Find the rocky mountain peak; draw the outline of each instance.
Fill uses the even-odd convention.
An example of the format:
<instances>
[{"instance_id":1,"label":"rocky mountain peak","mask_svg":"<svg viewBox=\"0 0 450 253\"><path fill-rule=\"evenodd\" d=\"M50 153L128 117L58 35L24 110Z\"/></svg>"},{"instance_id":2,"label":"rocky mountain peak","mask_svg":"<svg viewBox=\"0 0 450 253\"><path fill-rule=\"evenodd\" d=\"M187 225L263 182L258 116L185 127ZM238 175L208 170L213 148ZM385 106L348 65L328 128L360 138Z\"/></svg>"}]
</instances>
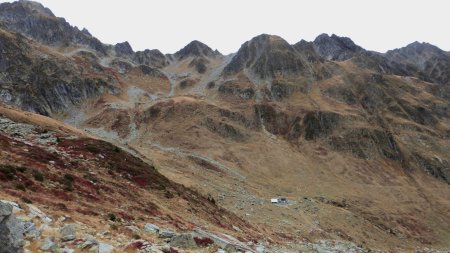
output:
<instances>
[{"instance_id":1,"label":"rocky mountain peak","mask_svg":"<svg viewBox=\"0 0 450 253\"><path fill-rule=\"evenodd\" d=\"M169 63L167 57L160 51L156 49L151 50L147 49L143 51L137 51L134 56L134 59L137 63L151 66L155 67L160 68L167 66Z\"/></svg>"},{"instance_id":2,"label":"rocky mountain peak","mask_svg":"<svg viewBox=\"0 0 450 253\"><path fill-rule=\"evenodd\" d=\"M118 43L114 46L114 49L115 51L118 55L123 56L129 56L133 54L134 54L134 52L131 46L128 41L124 41L126 42Z\"/></svg>"},{"instance_id":3,"label":"rocky mountain peak","mask_svg":"<svg viewBox=\"0 0 450 253\"><path fill-rule=\"evenodd\" d=\"M340 37L334 34L330 36L324 33L318 36L314 41L314 46L318 54L322 57L328 60L343 61L349 59L356 53L360 52L365 51L364 49L354 43L350 38L344 37Z\"/></svg>"},{"instance_id":4,"label":"rocky mountain peak","mask_svg":"<svg viewBox=\"0 0 450 253\"><path fill-rule=\"evenodd\" d=\"M392 72L398 75L415 76L426 81L439 83L442 84L446 84L450 83L450 56L448 53L433 45L428 43L416 41L404 47L388 51L385 56Z\"/></svg>"},{"instance_id":5,"label":"rocky mountain peak","mask_svg":"<svg viewBox=\"0 0 450 253\"><path fill-rule=\"evenodd\" d=\"M309 42L302 39L302 40L293 45L294 48L296 49L298 53L303 55L309 62L313 63L322 61L322 59L318 53L316 51L314 47L314 43L313 42Z\"/></svg>"},{"instance_id":6,"label":"rocky mountain peak","mask_svg":"<svg viewBox=\"0 0 450 253\"><path fill-rule=\"evenodd\" d=\"M10 10L17 13L18 12L22 9L23 10L37 14L43 15L51 17L55 17L51 10L45 7L41 4L37 2L33 1L24 0L20 0L15 2L9 3L3 3L5 4L9 4L11 9Z\"/></svg>"},{"instance_id":7,"label":"rocky mountain peak","mask_svg":"<svg viewBox=\"0 0 450 253\"><path fill-rule=\"evenodd\" d=\"M0 4L0 22L8 29L22 34L42 43L49 45L60 45L79 44L88 46L102 53L106 53L106 48L99 40L87 33L80 30L76 27L71 26L64 18L58 18L47 8L36 2L22 0L16 2Z\"/></svg>"},{"instance_id":8,"label":"rocky mountain peak","mask_svg":"<svg viewBox=\"0 0 450 253\"><path fill-rule=\"evenodd\" d=\"M294 48L285 40L278 36L265 34L262 34L244 43L232 60L225 68L223 73L227 75L237 73L246 68L251 70L262 78L267 77L272 77L278 74L288 74L298 73L305 69L306 64L301 58Z\"/></svg>"},{"instance_id":9,"label":"rocky mountain peak","mask_svg":"<svg viewBox=\"0 0 450 253\"><path fill-rule=\"evenodd\" d=\"M197 40L194 40L177 52L175 53L175 57L179 59L181 59L185 58L189 56L202 57L200 56L209 57L219 55L218 51L213 51L210 47L203 43Z\"/></svg>"}]
</instances>

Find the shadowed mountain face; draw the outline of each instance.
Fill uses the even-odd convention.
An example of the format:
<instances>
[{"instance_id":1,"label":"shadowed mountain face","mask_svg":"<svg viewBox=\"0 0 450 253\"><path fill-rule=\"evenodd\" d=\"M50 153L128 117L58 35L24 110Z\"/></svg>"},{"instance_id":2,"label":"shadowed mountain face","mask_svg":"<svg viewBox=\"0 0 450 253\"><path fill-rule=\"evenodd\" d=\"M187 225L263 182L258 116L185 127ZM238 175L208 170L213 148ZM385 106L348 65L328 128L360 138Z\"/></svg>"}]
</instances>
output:
<instances>
[{"instance_id":1,"label":"shadowed mountain face","mask_svg":"<svg viewBox=\"0 0 450 253\"><path fill-rule=\"evenodd\" d=\"M43 43L56 46L61 45L79 44L88 46L102 53L106 53L106 47L98 40L89 34L87 30L80 31L78 28L72 26L62 18L58 18L47 8L38 3L29 1L19 1L17 2L1 4L0 11L0 22L9 29L13 31L19 32L36 40Z\"/></svg>"},{"instance_id":2,"label":"shadowed mountain face","mask_svg":"<svg viewBox=\"0 0 450 253\"><path fill-rule=\"evenodd\" d=\"M386 53L386 57L392 66L394 73L406 76L415 76L429 82L443 84L448 84L450 81L450 57L449 53L442 50L437 47L427 43L414 42L402 48L389 51Z\"/></svg>"},{"instance_id":3,"label":"shadowed mountain face","mask_svg":"<svg viewBox=\"0 0 450 253\"><path fill-rule=\"evenodd\" d=\"M224 68L224 74L228 75L237 73L247 68L248 69L258 76L262 78L285 74L297 74L308 73L310 70L308 65L298 52L288 43L283 39L277 36L264 34L254 38L248 42L244 43L228 65Z\"/></svg>"},{"instance_id":4,"label":"shadowed mountain face","mask_svg":"<svg viewBox=\"0 0 450 253\"><path fill-rule=\"evenodd\" d=\"M79 31L38 3L21 1L0 4L0 101L63 121L122 147L134 150L146 158L153 160L162 174L171 180L211 194L218 204L258 226L264 235L273 239L275 244L307 240L330 239L352 241L370 248L397 251L397 246L406 251L426 245L449 248L450 168L450 54L430 44L416 42L384 54L363 49L349 38L323 34L310 42L302 40L292 45L278 36L262 34L244 43L236 53L225 56L198 41L193 41L174 54L164 54L157 49L134 52L129 42L108 45L101 43L85 30ZM277 194L295 201L282 210L266 201ZM303 248L292 248L295 253Z\"/></svg>"},{"instance_id":5,"label":"shadowed mountain face","mask_svg":"<svg viewBox=\"0 0 450 253\"><path fill-rule=\"evenodd\" d=\"M356 53L365 51L364 49L358 46L349 38L345 37L341 37L334 35L330 36L326 34L321 34L315 39L313 43L316 50L320 56L328 60L344 61L349 59Z\"/></svg>"}]
</instances>

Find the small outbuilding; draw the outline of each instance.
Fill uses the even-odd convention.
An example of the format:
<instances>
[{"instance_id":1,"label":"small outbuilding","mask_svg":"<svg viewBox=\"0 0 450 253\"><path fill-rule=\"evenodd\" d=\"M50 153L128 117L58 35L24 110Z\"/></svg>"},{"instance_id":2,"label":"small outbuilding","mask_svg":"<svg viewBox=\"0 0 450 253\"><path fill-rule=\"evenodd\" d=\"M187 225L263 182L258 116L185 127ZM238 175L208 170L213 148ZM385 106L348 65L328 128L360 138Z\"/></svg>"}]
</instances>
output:
<instances>
[{"instance_id":1,"label":"small outbuilding","mask_svg":"<svg viewBox=\"0 0 450 253\"><path fill-rule=\"evenodd\" d=\"M276 198L271 198L271 203L274 204L288 204L288 199L285 197L274 197Z\"/></svg>"}]
</instances>

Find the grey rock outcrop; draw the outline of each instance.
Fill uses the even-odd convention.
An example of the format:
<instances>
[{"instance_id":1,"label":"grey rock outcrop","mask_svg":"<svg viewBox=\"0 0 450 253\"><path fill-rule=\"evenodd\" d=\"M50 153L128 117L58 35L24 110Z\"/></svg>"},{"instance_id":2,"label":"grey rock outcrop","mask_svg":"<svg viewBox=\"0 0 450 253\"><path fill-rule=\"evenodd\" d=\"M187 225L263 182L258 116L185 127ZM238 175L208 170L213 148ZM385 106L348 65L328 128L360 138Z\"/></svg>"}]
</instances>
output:
<instances>
[{"instance_id":1,"label":"grey rock outcrop","mask_svg":"<svg viewBox=\"0 0 450 253\"><path fill-rule=\"evenodd\" d=\"M40 249L45 252L52 252L58 249L58 247L56 243L55 242L54 237L48 237L46 238L40 242Z\"/></svg>"},{"instance_id":2,"label":"grey rock outcrop","mask_svg":"<svg viewBox=\"0 0 450 253\"><path fill-rule=\"evenodd\" d=\"M24 235L28 238L38 238L40 235L40 231L39 231L34 223L30 221L28 221L23 223L24 233Z\"/></svg>"},{"instance_id":3,"label":"grey rock outcrop","mask_svg":"<svg viewBox=\"0 0 450 253\"><path fill-rule=\"evenodd\" d=\"M145 232L152 233L158 233L160 229L159 227L153 224L149 223L147 223L146 225L145 223L144 230Z\"/></svg>"},{"instance_id":4,"label":"grey rock outcrop","mask_svg":"<svg viewBox=\"0 0 450 253\"><path fill-rule=\"evenodd\" d=\"M71 224L68 224L66 225L59 230L61 231L59 231L61 235L61 241L65 242L67 241L71 241L75 239L76 237L75 225Z\"/></svg>"},{"instance_id":5,"label":"grey rock outcrop","mask_svg":"<svg viewBox=\"0 0 450 253\"><path fill-rule=\"evenodd\" d=\"M20 221L18 221L12 212L14 206L0 202L0 253L18 253L22 252L23 240L23 226Z\"/></svg>"},{"instance_id":6,"label":"grey rock outcrop","mask_svg":"<svg viewBox=\"0 0 450 253\"><path fill-rule=\"evenodd\" d=\"M159 237L162 238L171 238L175 236L176 234L176 233L170 230L162 229L164 230L160 230L159 233Z\"/></svg>"},{"instance_id":7,"label":"grey rock outcrop","mask_svg":"<svg viewBox=\"0 0 450 253\"><path fill-rule=\"evenodd\" d=\"M142 64L147 65L158 68L162 68L168 65L169 63L167 57L158 50L154 49L154 50L145 49L147 50L141 51L137 51L134 55L134 61L138 63L138 64Z\"/></svg>"},{"instance_id":8,"label":"grey rock outcrop","mask_svg":"<svg viewBox=\"0 0 450 253\"><path fill-rule=\"evenodd\" d=\"M334 34L330 36L327 34L321 34L315 39L313 43L316 50L319 55L327 60L342 61L347 60L353 57L356 53L365 51L364 49L354 43L350 38L344 37L340 37Z\"/></svg>"},{"instance_id":9,"label":"grey rock outcrop","mask_svg":"<svg viewBox=\"0 0 450 253\"><path fill-rule=\"evenodd\" d=\"M180 234L173 237L172 237L169 243L171 246L186 249L192 249L197 247L196 242L195 242L193 237L192 234Z\"/></svg>"},{"instance_id":10,"label":"grey rock outcrop","mask_svg":"<svg viewBox=\"0 0 450 253\"><path fill-rule=\"evenodd\" d=\"M112 253L114 251L114 247L112 245L104 243L99 243L98 246L98 253Z\"/></svg>"},{"instance_id":11,"label":"grey rock outcrop","mask_svg":"<svg viewBox=\"0 0 450 253\"><path fill-rule=\"evenodd\" d=\"M126 42L118 43L114 46L114 49L117 55L122 56L131 56L135 53L134 52L131 46L128 42L129 41L124 41Z\"/></svg>"}]
</instances>

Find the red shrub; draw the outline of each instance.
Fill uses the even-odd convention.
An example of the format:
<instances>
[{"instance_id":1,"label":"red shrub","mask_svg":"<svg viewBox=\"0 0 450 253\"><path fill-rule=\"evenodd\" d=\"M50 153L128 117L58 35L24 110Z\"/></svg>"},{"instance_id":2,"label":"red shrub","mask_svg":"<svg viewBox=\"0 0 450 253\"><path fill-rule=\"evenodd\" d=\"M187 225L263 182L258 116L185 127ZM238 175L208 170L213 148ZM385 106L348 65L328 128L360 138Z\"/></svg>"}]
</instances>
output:
<instances>
[{"instance_id":1,"label":"red shrub","mask_svg":"<svg viewBox=\"0 0 450 253\"><path fill-rule=\"evenodd\" d=\"M143 176L134 176L133 178L132 176L132 181L135 183L139 186L143 188L147 187L149 183L148 178L147 178Z\"/></svg>"},{"instance_id":2,"label":"red shrub","mask_svg":"<svg viewBox=\"0 0 450 253\"><path fill-rule=\"evenodd\" d=\"M136 219L132 216L124 212L120 212L119 215L120 213L121 218L127 221L131 221Z\"/></svg>"},{"instance_id":3,"label":"red shrub","mask_svg":"<svg viewBox=\"0 0 450 253\"><path fill-rule=\"evenodd\" d=\"M195 237L193 238L197 245L197 246L202 247L207 247L215 242L210 238L206 237L202 238L198 237Z\"/></svg>"},{"instance_id":4,"label":"red shrub","mask_svg":"<svg viewBox=\"0 0 450 253\"><path fill-rule=\"evenodd\" d=\"M170 249L163 252L168 253L178 253L180 252L175 249L171 247L170 248Z\"/></svg>"},{"instance_id":5,"label":"red shrub","mask_svg":"<svg viewBox=\"0 0 450 253\"><path fill-rule=\"evenodd\" d=\"M63 191L55 189L52 189L51 191L53 195L57 198L65 201L69 201L73 200L73 197L67 193Z\"/></svg>"},{"instance_id":6,"label":"red shrub","mask_svg":"<svg viewBox=\"0 0 450 253\"><path fill-rule=\"evenodd\" d=\"M143 241L136 241L127 246L127 249L137 250L141 250L144 249L145 245L146 246Z\"/></svg>"}]
</instances>

